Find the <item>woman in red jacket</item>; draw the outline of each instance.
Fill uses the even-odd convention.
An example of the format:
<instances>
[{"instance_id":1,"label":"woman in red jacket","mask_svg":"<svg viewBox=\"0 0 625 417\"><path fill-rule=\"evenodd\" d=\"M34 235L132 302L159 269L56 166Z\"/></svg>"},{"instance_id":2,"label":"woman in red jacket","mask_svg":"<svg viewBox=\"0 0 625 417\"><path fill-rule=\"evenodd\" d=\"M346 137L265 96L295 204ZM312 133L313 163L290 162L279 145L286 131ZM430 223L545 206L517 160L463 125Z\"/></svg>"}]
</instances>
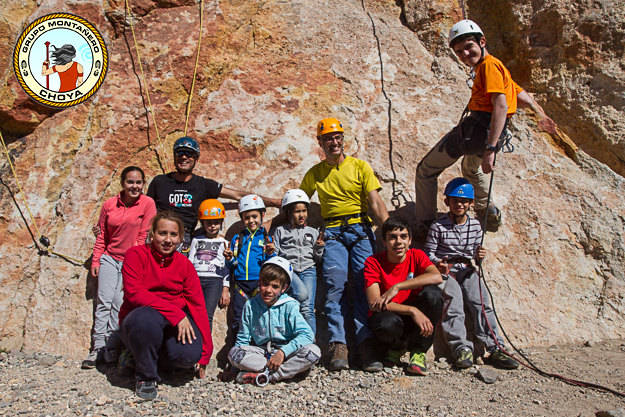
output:
<instances>
[{"instance_id":1,"label":"woman in red jacket","mask_svg":"<svg viewBox=\"0 0 625 417\"><path fill-rule=\"evenodd\" d=\"M151 243L131 248L127 251L122 269L124 290L124 300L119 314L121 339L132 353L135 362L136 394L140 398L150 400L157 396L156 382L160 381L156 364L161 363L169 367L192 368L197 362L199 378L203 377L213 349L209 323L199 278L191 262L176 249L184 233L184 227L180 218L170 211L158 213L154 218L150 231Z\"/></svg>"},{"instance_id":2,"label":"woman in red jacket","mask_svg":"<svg viewBox=\"0 0 625 417\"><path fill-rule=\"evenodd\" d=\"M142 193L144 185L144 173L138 166L128 166L121 173L122 191L117 195L105 201L101 210L98 223L98 232L94 247L90 274L98 279L97 305L95 312L92 350L82 364L83 369L95 368L96 362L103 358L107 363L116 362L119 345L118 328L118 313L123 300L122 283L122 264L126 252L131 246L144 245L151 222L156 213L154 200Z\"/></svg>"}]
</instances>

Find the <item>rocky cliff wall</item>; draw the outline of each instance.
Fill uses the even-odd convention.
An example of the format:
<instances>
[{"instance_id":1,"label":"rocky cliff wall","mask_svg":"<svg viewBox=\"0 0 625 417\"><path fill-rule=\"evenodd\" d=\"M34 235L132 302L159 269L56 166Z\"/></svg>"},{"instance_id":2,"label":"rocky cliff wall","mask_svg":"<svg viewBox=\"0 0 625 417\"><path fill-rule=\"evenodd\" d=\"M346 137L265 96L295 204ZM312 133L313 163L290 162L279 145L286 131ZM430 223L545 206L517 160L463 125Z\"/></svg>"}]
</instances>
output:
<instances>
[{"instance_id":1,"label":"rocky cliff wall","mask_svg":"<svg viewBox=\"0 0 625 417\"><path fill-rule=\"evenodd\" d=\"M412 212L414 170L418 161L458 119L470 93L465 84L466 72L445 47L446 30L463 13L457 2L327 1L256 1L223 0L204 2L203 40L188 130L202 142L198 173L237 188L280 197L286 189L297 186L307 169L320 160L320 153L314 137L316 121L333 114L347 125L347 153L369 161L383 183L382 195L391 211L407 214ZM614 41L622 34L622 6L602 1L593 18L597 26L582 38L582 29L561 25L563 35L544 40L521 35L534 26L547 36L552 13L569 22L587 21L588 11L548 2L499 1L488 9L469 1L465 7L486 31L491 53L503 57L516 79L534 95L571 138L570 142L538 130L533 113L521 111L512 121L516 151L498 158L493 200L504 209L504 228L485 238L490 254L486 267L499 312L509 334L521 345L625 337L624 211L618 191L623 188L622 142L618 134L623 123L622 53ZM0 126L38 229L52 240L54 251L88 260L94 240L90 230L105 199L117 193L119 172L128 164L144 166L150 179L171 161L170 146L184 132L186 107L193 73L200 22L198 1L132 1L132 16L147 82L144 86L123 0L101 1L0 2L0 38L4 40L0 60L10 63L13 43L27 23L50 12L65 11L83 16L99 28L109 48L110 66L106 81L91 100L66 110L50 110L29 100L18 84L10 66L1 67ZM37 233L20 198L5 155L0 161L2 185L0 211L0 348L24 348L81 356L88 349L95 284L85 268L38 250ZM146 101L148 91L165 151L160 148ZM570 53L572 39L595 55ZM441 184L460 173L458 165L445 172ZM236 211L228 210L228 225L235 223ZM610 69L615 76L603 76L599 68ZM596 31L603 34L597 42L589 39ZM504 16L506 24L488 24ZM222 316L216 330L223 332Z\"/></svg>"}]
</instances>

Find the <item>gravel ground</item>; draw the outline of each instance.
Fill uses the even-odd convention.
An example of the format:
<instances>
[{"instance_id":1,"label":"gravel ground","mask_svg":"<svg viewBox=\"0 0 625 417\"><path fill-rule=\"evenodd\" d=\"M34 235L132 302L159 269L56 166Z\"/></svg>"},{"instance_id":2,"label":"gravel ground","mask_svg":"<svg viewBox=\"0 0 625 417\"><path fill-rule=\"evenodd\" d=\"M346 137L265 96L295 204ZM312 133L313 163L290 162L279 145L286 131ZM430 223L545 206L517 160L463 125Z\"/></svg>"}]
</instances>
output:
<instances>
[{"instance_id":1,"label":"gravel ground","mask_svg":"<svg viewBox=\"0 0 625 417\"><path fill-rule=\"evenodd\" d=\"M4 353L0 355L0 415L51 416L215 416L219 415L276 416L346 415L375 416L555 416L625 415L625 399L596 390L572 386L557 380L542 377L523 367L513 371L496 370L486 365L478 365L466 371L453 371L445 361L430 361L430 371L427 377L406 376L399 368L387 368L379 374L369 374L356 370L331 373L317 366L304 381L275 384L262 388L254 386L219 382L216 377L218 370L211 363L207 378L199 380L185 374L170 375L159 387L158 399L144 403L134 396L134 380L130 377L119 376L113 367L81 371L79 360L30 352ZM625 341L611 341L603 343L531 349L525 353L538 366L548 371L608 386L625 393ZM480 372L498 377L494 383L487 384L477 377ZM611 414L599 413L613 410Z\"/></svg>"}]
</instances>

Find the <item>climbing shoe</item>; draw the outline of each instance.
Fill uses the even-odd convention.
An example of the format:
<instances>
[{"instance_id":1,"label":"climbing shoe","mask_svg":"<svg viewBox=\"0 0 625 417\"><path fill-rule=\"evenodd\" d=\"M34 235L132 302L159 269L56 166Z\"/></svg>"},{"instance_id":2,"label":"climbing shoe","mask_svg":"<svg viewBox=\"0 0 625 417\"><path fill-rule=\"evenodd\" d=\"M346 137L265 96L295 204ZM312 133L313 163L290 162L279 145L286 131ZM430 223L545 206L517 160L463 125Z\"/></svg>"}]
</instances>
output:
<instances>
[{"instance_id":1,"label":"climbing shoe","mask_svg":"<svg viewBox=\"0 0 625 417\"><path fill-rule=\"evenodd\" d=\"M405 351L395 350L389 349L383 361L384 368L385 367L391 368L394 367L398 367L402 366L402 362L401 359Z\"/></svg>"},{"instance_id":2,"label":"climbing shoe","mask_svg":"<svg viewBox=\"0 0 625 417\"><path fill-rule=\"evenodd\" d=\"M497 349L493 350L489 356L489 360L494 366L505 369L516 369L519 367L519 363L501 350L497 348Z\"/></svg>"},{"instance_id":3,"label":"climbing shoe","mask_svg":"<svg viewBox=\"0 0 625 417\"><path fill-rule=\"evenodd\" d=\"M373 339L369 338L360 343L358 347L358 351L362 370L368 372L379 372L383 370L383 364L378 360L377 356L377 350L375 347Z\"/></svg>"},{"instance_id":4,"label":"climbing shoe","mask_svg":"<svg viewBox=\"0 0 625 417\"><path fill-rule=\"evenodd\" d=\"M329 366L329 371L336 371L345 370L349 369L348 356L348 350L346 344L338 342L331 342L329 348L330 359Z\"/></svg>"},{"instance_id":5,"label":"climbing shoe","mask_svg":"<svg viewBox=\"0 0 625 417\"><path fill-rule=\"evenodd\" d=\"M411 354L409 363L406 369L407 373L415 375L426 375L427 370L425 353L415 352Z\"/></svg>"},{"instance_id":6,"label":"climbing shoe","mask_svg":"<svg viewBox=\"0 0 625 417\"><path fill-rule=\"evenodd\" d=\"M473 364L474 359L473 354L471 350L467 348L462 348L464 349L460 349L455 360L454 365L457 369L465 369L470 368Z\"/></svg>"},{"instance_id":7,"label":"climbing shoe","mask_svg":"<svg viewBox=\"0 0 625 417\"><path fill-rule=\"evenodd\" d=\"M157 388L156 381L152 380L150 381L137 381L135 389L135 394L140 398L144 400L149 401L155 399L157 395Z\"/></svg>"},{"instance_id":8,"label":"climbing shoe","mask_svg":"<svg viewBox=\"0 0 625 417\"><path fill-rule=\"evenodd\" d=\"M476 216L478 220L484 229L488 232L497 232L502 224L502 218L501 211L494 205L490 205L487 210L476 210ZM485 217L486 219L486 224L483 224Z\"/></svg>"}]
</instances>

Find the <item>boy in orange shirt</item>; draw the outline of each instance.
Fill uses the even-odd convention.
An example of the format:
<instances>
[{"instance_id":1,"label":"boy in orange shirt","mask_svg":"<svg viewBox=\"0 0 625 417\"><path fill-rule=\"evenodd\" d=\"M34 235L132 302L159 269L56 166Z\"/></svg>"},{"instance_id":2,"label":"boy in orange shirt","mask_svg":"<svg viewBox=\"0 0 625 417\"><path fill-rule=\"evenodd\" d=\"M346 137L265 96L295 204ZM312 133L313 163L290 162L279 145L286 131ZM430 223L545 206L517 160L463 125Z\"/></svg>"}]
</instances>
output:
<instances>
[{"instance_id":1,"label":"boy in orange shirt","mask_svg":"<svg viewBox=\"0 0 625 417\"><path fill-rule=\"evenodd\" d=\"M436 216L437 179L442 172L463 156L462 166L462 174L475 187L475 210L480 221L486 220L485 228L489 231L497 231L501 223L501 211L492 204L486 207L487 203L489 183L487 175L493 171L495 154L502 146L508 121L518 108L530 107L537 113L549 130L555 131L555 123L546 116L542 108L521 88L512 80L510 73L498 59L489 54L485 47L486 40L482 31L477 24L470 20L463 20L452 26L449 35L449 45L454 51L460 61L471 68L471 98L460 121L420 162L416 170L415 191L420 198L416 200L416 216L426 229Z\"/></svg>"}]
</instances>

